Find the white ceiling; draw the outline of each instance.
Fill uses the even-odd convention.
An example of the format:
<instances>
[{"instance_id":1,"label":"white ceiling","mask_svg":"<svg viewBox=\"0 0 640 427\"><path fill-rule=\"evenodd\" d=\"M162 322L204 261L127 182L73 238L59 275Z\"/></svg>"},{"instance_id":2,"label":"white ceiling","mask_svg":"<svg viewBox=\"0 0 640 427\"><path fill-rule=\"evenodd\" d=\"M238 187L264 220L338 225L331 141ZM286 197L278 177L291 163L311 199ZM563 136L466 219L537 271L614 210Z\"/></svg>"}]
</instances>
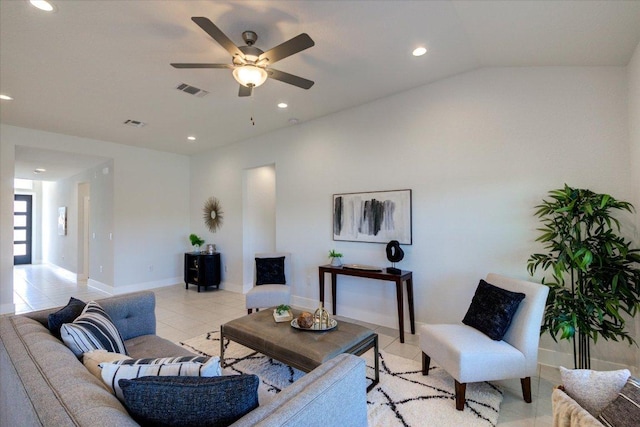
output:
<instances>
[{"instance_id":1,"label":"white ceiling","mask_svg":"<svg viewBox=\"0 0 640 427\"><path fill-rule=\"evenodd\" d=\"M48 14L35 9L25 0L0 0L0 92L16 98L12 102L0 101L0 121L6 124L184 154L193 154L293 125L288 121L293 117L303 122L481 67L526 66L625 66L640 40L640 1L194 1L88 1L52 0L58 11ZM273 80L254 90L252 98L238 98L238 86L228 69L190 70L172 68L170 62L230 62L230 55L190 20L192 16L207 16L238 45L242 45L241 31L253 30L260 36L256 46L266 50L306 31L317 45L278 63L275 68L316 81L308 91ZM174 89L183 82L211 92L200 99ZM411 50L424 44L430 51L421 58L412 57ZM128 118L148 124L139 129L123 125ZM279 101L290 104L286 111L276 108ZM186 141L188 134L197 136L197 142Z\"/></svg>"}]
</instances>

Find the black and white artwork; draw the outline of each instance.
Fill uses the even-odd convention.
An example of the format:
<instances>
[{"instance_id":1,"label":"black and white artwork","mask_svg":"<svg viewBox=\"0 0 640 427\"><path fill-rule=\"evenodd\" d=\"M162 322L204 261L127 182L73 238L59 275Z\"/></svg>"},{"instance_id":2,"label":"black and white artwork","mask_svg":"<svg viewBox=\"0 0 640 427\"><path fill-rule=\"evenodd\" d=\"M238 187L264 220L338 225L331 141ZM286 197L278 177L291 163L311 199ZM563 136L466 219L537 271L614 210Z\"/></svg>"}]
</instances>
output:
<instances>
[{"instance_id":1,"label":"black and white artwork","mask_svg":"<svg viewBox=\"0 0 640 427\"><path fill-rule=\"evenodd\" d=\"M386 243L392 240L397 240L401 244L412 244L411 217L411 190L387 191L337 194L333 195L333 240L380 243Z\"/></svg>"}]
</instances>

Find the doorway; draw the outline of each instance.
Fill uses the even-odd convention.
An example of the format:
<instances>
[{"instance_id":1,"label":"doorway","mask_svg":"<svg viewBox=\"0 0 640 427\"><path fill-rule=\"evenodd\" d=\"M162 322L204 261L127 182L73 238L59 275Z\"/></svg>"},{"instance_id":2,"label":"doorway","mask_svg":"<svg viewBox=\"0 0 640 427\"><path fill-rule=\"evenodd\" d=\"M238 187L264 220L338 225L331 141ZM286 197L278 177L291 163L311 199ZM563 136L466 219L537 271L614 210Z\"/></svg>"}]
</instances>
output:
<instances>
[{"instance_id":1,"label":"doorway","mask_svg":"<svg viewBox=\"0 0 640 427\"><path fill-rule=\"evenodd\" d=\"M14 237L13 249L14 253L14 265L31 264L32 260L32 195L14 195L14 229L13 233Z\"/></svg>"}]
</instances>

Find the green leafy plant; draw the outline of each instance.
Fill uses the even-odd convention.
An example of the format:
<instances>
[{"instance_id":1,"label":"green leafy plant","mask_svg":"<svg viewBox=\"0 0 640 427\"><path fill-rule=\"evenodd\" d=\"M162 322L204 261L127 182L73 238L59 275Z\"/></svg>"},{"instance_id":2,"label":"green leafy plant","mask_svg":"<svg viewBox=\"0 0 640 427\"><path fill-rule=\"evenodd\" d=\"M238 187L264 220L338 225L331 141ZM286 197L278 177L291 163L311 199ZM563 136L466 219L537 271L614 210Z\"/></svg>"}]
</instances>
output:
<instances>
[{"instance_id":1,"label":"green leafy plant","mask_svg":"<svg viewBox=\"0 0 640 427\"><path fill-rule=\"evenodd\" d=\"M339 258L343 257L343 254L338 252L333 249L329 251L329 258Z\"/></svg>"},{"instance_id":2,"label":"green leafy plant","mask_svg":"<svg viewBox=\"0 0 640 427\"><path fill-rule=\"evenodd\" d=\"M530 256L527 267L532 276L538 268L550 273L550 277L543 278L542 283L548 286L549 290L541 333L548 332L556 342L558 337L573 340L574 360L575 367L588 369L590 365L590 341L597 342L599 336L606 340L636 342L626 330L624 313L634 318L640 308L640 249L631 249L631 242L618 235L621 223L611 215L611 210L634 212L633 204L623 201L619 201L607 194L597 194L589 190L572 188L565 184L564 188L550 191L549 198L537 206L535 215L541 219L540 235L536 240L542 243L547 253L537 253Z\"/></svg>"},{"instance_id":3,"label":"green leafy plant","mask_svg":"<svg viewBox=\"0 0 640 427\"><path fill-rule=\"evenodd\" d=\"M276 313L279 315L283 314L283 313L288 311L292 308L290 306L285 304L282 304L276 307Z\"/></svg>"},{"instance_id":4,"label":"green leafy plant","mask_svg":"<svg viewBox=\"0 0 640 427\"><path fill-rule=\"evenodd\" d=\"M205 241L195 234L190 234L189 238L192 245L195 246L202 246L205 242Z\"/></svg>"}]
</instances>

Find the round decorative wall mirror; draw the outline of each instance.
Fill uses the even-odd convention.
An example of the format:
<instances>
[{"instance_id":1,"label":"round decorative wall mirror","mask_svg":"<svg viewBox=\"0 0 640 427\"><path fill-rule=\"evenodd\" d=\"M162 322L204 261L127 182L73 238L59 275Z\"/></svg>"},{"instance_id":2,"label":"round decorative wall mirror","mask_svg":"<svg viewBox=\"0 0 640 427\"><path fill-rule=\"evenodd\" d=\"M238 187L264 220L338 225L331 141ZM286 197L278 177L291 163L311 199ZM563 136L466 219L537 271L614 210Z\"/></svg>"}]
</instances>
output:
<instances>
[{"instance_id":1,"label":"round decorative wall mirror","mask_svg":"<svg viewBox=\"0 0 640 427\"><path fill-rule=\"evenodd\" d=\"M223 214L219 200L214 197L211 197L205 201L203 209L204 215L203 215L205 224L213 234L222 224L223 220Z\"/></svg>"}]
</instances>

